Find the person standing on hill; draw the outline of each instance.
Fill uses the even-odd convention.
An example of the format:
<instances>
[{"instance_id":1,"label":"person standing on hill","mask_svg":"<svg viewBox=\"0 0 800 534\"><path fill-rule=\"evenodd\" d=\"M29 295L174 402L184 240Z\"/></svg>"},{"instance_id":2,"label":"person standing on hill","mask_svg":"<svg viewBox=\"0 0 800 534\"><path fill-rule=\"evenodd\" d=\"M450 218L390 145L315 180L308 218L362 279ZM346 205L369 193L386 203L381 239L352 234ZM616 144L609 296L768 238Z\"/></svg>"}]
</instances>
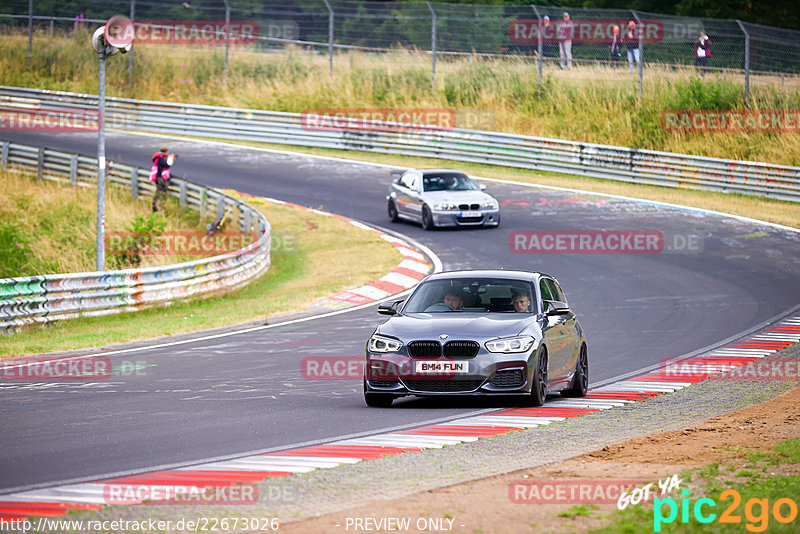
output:
<instances>
[{"instance_id":1,"label":"person standing on hill","mask_svg":"<svg viewBox=\"0 0 800 534\"><path fill-rule=\"evenodd\" d=\"M559 44L560 66L562 70L565 69L570 70L572 65L572 41L574 29L569 13L564 12L562 21L558 26L556 30L557 39Z\"/></svg>"},{"instance_id":2,"label":"person standing on hill","mask_svg":"<svg viewBox=\"0 0 800 534\"><path fill-rule=\"evenodd\" d=\"M703 69L707 66L709 57L711 56L710 51L710 40L706 34L705 30L701 30L698 40L695 47L695 62L696 66L701 68L701 76L703 73Z\"/></svg>"},{"instance_id":3,"label":"person standing on hill","mask_svg":"<svg viewBox=\"0 0 800 534\"><path fill-rule=\"evenodd\" d=\"M154 154L152 158L153 164L150 172L149 179L155 183L156 187L155 193L152 204L152 212L156 214L159 199L166 196L171 167L177 157L175 154L169 154L168 147L162 147L160 151Z\"/></svg>"},{"instance_id":4,"label":"person standing on hill","mask_svg":"<svg viewBox=\"0 0 800 534\"><path fill-rule=\"evenodd\" d=\"M612 40L610 46L610 60L612 64L618 61L621 56L621 47L622 37L620 28L618 25L614 25L612 29Z\"/></svg>"},{"instance_id":5,"label":"person standing on hill","mask_svg":"<svg viewBox=\"0 0 800 534\"><path fill-rule=\"evenodd\" d=\"M630 71L634 72L634 60L638 68L640 61L639 38L635 21L631 20L628 23L628 30L624 37L624 42L626 46L628 62Z\"/></svg>"}]
</instances>

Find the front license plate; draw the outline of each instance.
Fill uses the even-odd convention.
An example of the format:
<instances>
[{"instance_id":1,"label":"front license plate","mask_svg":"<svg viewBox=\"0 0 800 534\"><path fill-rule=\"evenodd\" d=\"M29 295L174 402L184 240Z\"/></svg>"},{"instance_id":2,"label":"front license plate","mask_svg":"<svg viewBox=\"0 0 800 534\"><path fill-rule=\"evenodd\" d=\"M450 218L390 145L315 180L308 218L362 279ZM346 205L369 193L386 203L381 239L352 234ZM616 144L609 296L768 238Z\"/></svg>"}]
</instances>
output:
<instances>
[{"instance_id":1,"label":"front license plate","mask_svg":"<svg viewBox=\"0 0 800 534\"><path fill-rule=\"evenodd\" d=\"M460 218L468 218L481 217L482 215L480 211L461 211L459 215Z\"/></svg>"},{"instance_id":2,"label":"front license plate","mask_svg":"<svg viewBox=\"0 0 800 534\"><path fill-rule=\"evenodd\" d=\"M415 367L416 372L419 374L468 374L469 370L468 362L451 362L435 361L433 362L417 361Z\"/></svg>"}]
</instances>

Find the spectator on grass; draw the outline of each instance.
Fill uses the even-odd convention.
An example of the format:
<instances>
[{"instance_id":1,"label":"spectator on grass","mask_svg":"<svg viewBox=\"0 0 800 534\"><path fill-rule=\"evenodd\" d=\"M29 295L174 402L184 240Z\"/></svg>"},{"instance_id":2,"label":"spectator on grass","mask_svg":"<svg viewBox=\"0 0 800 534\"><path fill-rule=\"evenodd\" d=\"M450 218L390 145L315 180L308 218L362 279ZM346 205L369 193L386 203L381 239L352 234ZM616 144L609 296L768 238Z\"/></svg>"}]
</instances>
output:
<instances>
[{"instance_id":1,"label":"spectator on grass","mask_svg":"<svg viewBox=\"0 0 800 534\"><path fill-rule=\"evenodd\" d=\"M640 61L639 38L639 33L636 29L636 25L635 21L631 20L628 23L628 30L624 37L624 42L626 46L628 62L630 71L634 72L634 60L638 68Z\"/></svg>"},{"instance_id":2,"label":"spectator on grass","mask_svg":"<svg viewBox=\"0 0 800 534\"><path fill-rule=\"evenodd\" d=\"M564 12L562 21L557 28L556 33L559 46L560 68L570 70L572 65L572 41L574 29L569 13Z\"/></svg>"},{"instance_id":3,"label":"spectator on grass","mask_svg":"<svg viewBox=\"0 0 800 534\"><path fill-rule=\"evenodd\" d=\"M159 200L166 197L168 184L170 177L170 169L177 157L176 153L170 154L167 147L161 147L163 148L152 157L153 165L150 174L150 179L155 182L156 188L152 204L152 212L156 213Z\"/></svg>"},{"instance_id":4,"label":"spectator on grass","mask_svg":"<svg viewBox=\"0 0 800 534\"><path fill-rule=\"evenodd\" d=\"M703 69L707 66L710 55L710 40L706 34L705 30L701 30L698 40L695 47L695 62L696 66L701 68L701 76L703 73Z\"/></svg>"},{"instance_id":5,"label":"spectator on grass","mask_svg":"<svg viewBox=\"0 0 800 534\"><path fill-rule=\"evenodd\" d=\"M610 46L610 61L613 63L617 62L621 56L621 47L622 37L621 33L620 26L614 25L612 29L612 40Z\"/></svg>"},{"instance_id":6,"label":"spectator on grass","mask_svg":"<svg viewBox=\"0 0 800 534\"><path fill-rule=\"evenodd\" d=\"M549 16L546 15L543 17L541 34L542 38L542 58L555 57L555 51L554 40L556 36L556 30L554 25L552 24Z\"/></svg>"}]
</instances>

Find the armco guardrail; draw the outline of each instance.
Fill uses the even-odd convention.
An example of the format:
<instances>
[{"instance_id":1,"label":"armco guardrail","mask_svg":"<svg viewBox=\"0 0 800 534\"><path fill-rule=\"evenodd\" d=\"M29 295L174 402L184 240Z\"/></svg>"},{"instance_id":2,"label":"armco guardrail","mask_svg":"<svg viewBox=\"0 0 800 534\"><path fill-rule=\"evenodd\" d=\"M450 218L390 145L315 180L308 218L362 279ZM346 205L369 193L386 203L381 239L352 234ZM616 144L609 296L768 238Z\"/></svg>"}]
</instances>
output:
<instances>
[{"instance_id":1,"label":"armco guardrail","mask_svg":"<svg viewBox=\"0 0 800 534\"><path fill-rule=\"evenodd\" d=\"M644 184L760 195L785 200L800 201L800 168L780 165L705 157L486 131L461 129L446 130L416 125L409 131L392 123L372 123L386 128L365 130L362 123L351 121L352 126L329 131L304 125L301 114L116 98L107 98L106 126L132 130L180 134L204 137L376 152L447 159L572 174ZM26 107L95 107L98 96L91 95L0 86L0 105Z\"/></svg>"},{"instance_id":2,"label":"armco guardrail","mask_svg":"<svg viewBox=\"0 0 800 534\"><path fill-rule=\"evenodd\" d=\"M101 315L137 310L183 298L228 291L246 284L266 271L270 265L271 228L267 219L255 209L230 196L180 178L172 178L168 193L179 198L181 206L189 206L202 211L215 210L218 215L230 209L229 219L243 232L257 232L258 239L242 249L222 255L167 266L111 271L46 275L0 279L0 330L10 330L24 325L77 317ZM93 158L7 142L0 142L3 168L21 169L36 173L38 179L68 180L73 184L88 185L96 181L97 159ZM154 194L154 184L148 180L148 170L110 162L107 178L111 184L129 187L133 198L143 194Z\"/></svg>"}]
</instances>

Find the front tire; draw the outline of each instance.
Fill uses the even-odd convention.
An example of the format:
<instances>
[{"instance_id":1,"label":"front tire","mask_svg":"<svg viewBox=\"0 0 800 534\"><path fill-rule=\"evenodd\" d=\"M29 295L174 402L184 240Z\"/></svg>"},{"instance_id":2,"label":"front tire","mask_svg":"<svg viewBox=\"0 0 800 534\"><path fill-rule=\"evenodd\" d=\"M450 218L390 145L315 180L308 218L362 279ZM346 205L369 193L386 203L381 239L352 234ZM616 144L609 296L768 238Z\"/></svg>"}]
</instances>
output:
<instances>
[{"instance_id":1,"label":"front tire","mask_svg":"<svg viewBox=\"0 0 800 534\"><path fill-rule=\"evenodd\" d=\"M387 211L391 222L398 222L399 218L398 211L394 202L390 200L387 207Z\"/></svg>"},{"instance_id":2,"label":"front tire","mask_svg":"<svg viewBox=\"0 0 800 534\"><path fill-rule=\"evenodd\" d=\"M548 357L546 348L542 346L536 360L532 381L531 392L531 399L530 401L533 406L541 406L545 403L547 386L547 375Z\"/></svg>"},{"instance_id":3,"label":"front tire","mask_svg":"<svg viewBox=\"0 0 800 534\"><path fill-rule=\"evenodd\" d=\"M434 226L433 221L432 215L427 205L424 205L422 209L422 228L427 231L432 230Z\"/></svg>"},{"instance_id":4,"label":"front tire","mask_svg":"<svg viewBox=\"0 0 800 534\"><path fill-rule=\"evenodd\" d=\"M581 347L577 364L571 387L569 389L562 392L562 396L569 397L585 397L588 392L588 358L586 345L584 343Z\"/></svg>"}]
</instances>

